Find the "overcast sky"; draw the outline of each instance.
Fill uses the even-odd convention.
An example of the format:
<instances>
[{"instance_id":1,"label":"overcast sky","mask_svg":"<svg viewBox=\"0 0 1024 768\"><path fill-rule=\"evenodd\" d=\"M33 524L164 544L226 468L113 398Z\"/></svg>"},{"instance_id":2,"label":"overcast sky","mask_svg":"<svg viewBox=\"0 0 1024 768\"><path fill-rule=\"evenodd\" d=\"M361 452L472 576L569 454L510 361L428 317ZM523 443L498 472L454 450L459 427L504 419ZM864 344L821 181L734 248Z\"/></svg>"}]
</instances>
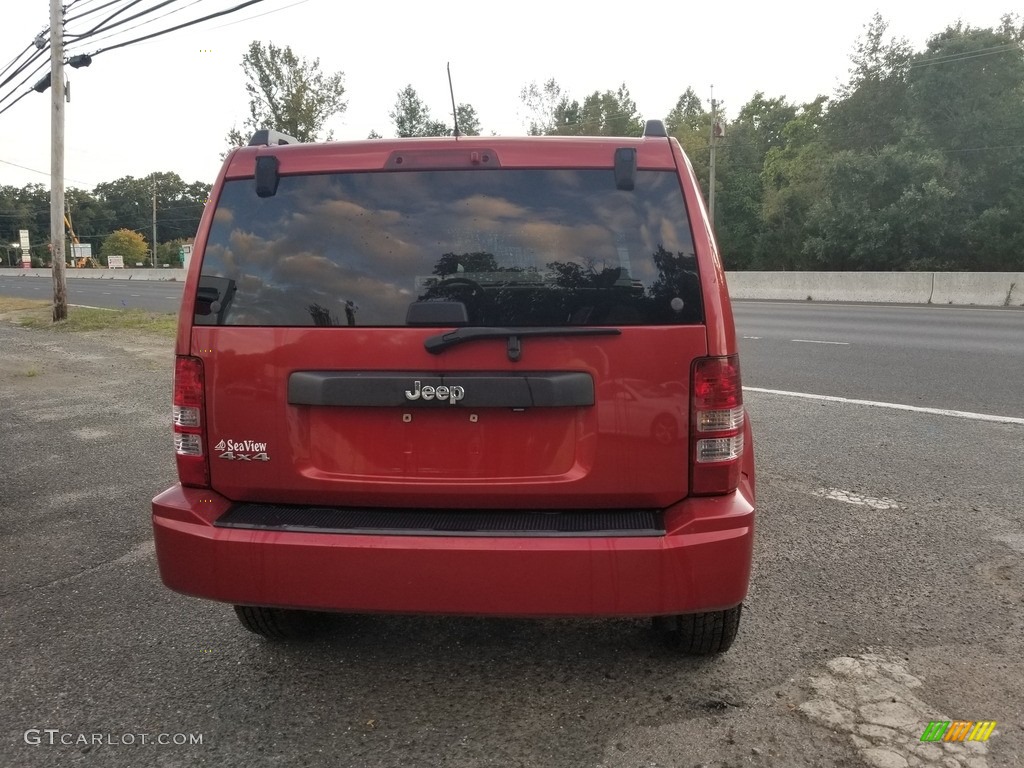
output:
<instances>
[{"instance_id":1,"label":"overcast sky","mask_svg":"<svg viewBox=\"0 0 1024 768\"><path fill-rule=\"evenodd\" d=\"M450 60L457 100L476 107L485 133L521 136L525 128L519 92L526 83L554 78L574 99L626 83L644 118L663 118L689 85L708 102L711 86L731 116L758 90L799 103L833 92L847 78L852 47L877 9L890 23L889 34L907 38L918 51L930 36L960 19L974 26L992 27L1017 4L1011 0L898 0L883 6L873 0L696 3L655 0L615 4L522 0L512 3L450 3L398 0L354 4L335 0L266 0L231 15L96 57L89 69L69 70L72 100L66 107L66 177L68 186L89 187L127 175L142 177L154 171L175 171L186 181L214 181L228 130L248 113L240 61L251 40L288 45L300 56L319 59L325 72L344 71L348 110L329 124L338 139L363 139L373 129L386 136L394 135L389 115L398 90L411 83L439 120L450 110L445 66ZM29 95L0 117L0 185L49 184L50 153L49 92ZM48 0L3 0L3 35L0 41L0 66L5 65L48 25ZM181 7L179 12L104 42L97 37L69 49L86 52L235 5L242 0L180 0L153 15ZM103 17L103 12L69 24L69 32L81 32ZM79 0L67 17L110 0ZM144 0L133 11L157 2Z\"/></svg>"}]
</instances>

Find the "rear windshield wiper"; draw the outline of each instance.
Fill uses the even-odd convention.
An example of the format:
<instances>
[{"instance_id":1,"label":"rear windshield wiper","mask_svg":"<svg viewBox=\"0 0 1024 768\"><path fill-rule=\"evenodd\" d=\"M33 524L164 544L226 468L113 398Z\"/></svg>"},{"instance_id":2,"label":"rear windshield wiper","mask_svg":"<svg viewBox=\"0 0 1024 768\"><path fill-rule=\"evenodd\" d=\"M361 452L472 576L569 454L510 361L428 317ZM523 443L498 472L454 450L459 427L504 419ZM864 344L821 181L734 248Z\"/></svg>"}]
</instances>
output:
<instances>
[{"instance_id":1,"label":"rear windshield wiper","mask_svg":"<svg viewBox=\"0 0 1024 768\"><path fill-rule=\"evenodd\" d=\"M439 354L449 348L466 342L485 339L508 338L508 355L510 360L516 361L520 355L519 337L621 335L621 329L609 327L461 327L449 332L429 337L424 342L425 349L432 354Z\"/></svg>"}]
</instances>

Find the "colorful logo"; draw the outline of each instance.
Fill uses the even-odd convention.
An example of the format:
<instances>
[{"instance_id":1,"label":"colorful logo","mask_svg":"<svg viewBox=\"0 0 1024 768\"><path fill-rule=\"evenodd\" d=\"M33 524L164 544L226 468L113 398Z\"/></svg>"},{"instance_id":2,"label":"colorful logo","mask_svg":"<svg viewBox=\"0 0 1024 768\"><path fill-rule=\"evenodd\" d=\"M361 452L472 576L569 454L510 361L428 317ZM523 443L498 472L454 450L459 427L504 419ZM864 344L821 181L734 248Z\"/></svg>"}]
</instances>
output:
<instances>
[{"instance_id":1,"label":"colorful logo","mask_svg":"<svg viewBox=\"0 0 1024 768\"><path fill-rule=\"evenodd\" d=\"M996 721L931 721L925 729L920 739L923 742L938 742L987 741L996 726Z\"/></svg>"}]
</instances>

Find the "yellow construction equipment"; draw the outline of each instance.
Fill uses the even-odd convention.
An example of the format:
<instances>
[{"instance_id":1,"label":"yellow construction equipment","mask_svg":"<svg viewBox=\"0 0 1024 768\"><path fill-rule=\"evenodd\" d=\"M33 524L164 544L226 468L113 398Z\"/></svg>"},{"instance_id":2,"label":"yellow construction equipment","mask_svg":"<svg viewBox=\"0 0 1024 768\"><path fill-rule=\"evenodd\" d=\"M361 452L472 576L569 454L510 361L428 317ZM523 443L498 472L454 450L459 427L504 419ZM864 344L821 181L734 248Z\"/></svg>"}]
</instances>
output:
<instances>
[{"instance_id":1,"label":"yellow construction equipment","mask_svg":"<svg viewBox=\"0 0 1024 768\"><path fill-rule=\"evenodd\" d=\"M100 268L100 264L97 259L90 257L72 257L72 266L76 268ZM75 233L70 218L69 213L64 214L65 223L72 241L73 245L80 245L79 239Z\"/></svg>"}]
</instances>

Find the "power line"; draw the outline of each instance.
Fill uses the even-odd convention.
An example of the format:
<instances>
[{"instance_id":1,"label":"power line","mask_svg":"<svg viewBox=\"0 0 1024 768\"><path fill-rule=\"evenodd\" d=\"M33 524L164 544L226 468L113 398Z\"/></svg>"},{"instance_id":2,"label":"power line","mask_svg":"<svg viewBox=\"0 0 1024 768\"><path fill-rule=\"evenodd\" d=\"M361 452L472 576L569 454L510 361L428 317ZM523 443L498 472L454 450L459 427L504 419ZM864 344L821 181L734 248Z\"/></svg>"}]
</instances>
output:
<instances>
[{"instance_id":1,"label":"power line","mask_svg":"<svg viewBox=\"0 0 1024 768\"><path fill-rule=\"evenodd\" d=\"M1019 50L1017 43L1005 43L999 45L973 50L934 55L929 55L928 51L919 54L922 58L927 57L927 61L910 62L909 66L911 67L957 60L961 58L970 58L976 55L989 55L1011 50Z\"/></svg>"},{"instance_id":2,"label":"power line","mask_svg":"<svg viewBox=\"0 0 1024 768\"><path fill-rule=\"evenodd\" d=\"M110 0L110 2L105 3L105 4L81 13L77 15L65 18L65 23L71 22L97 12L123 1L124 0ZM94 2L97 0L87 0L87 2ZM68 6L67 10L69 10L73 6Z\"/></svg>"},{"instance_id":3,"label":"power line","mask_svg":"<svg viewBox=\"0 0 1024 768\"><path fill-rule=\"evenodd\" d=\"M141 2L143 0L130 0L128 3L115 11L89 31L80 35L65 35L69 38L79 38L97 31L105 24L115 18L122 13ZM66 19L64 23L68 23Z\"/></svg>"},{"instance_id":4,"label":"power line","mask_svg":"<svg viewBox=\"0 0 1024 768\"><path fill-rule=\"evenodd\" d=\"M39 170L21 165L13 162L0 159L0 163L12 166L35 173L49 177L52 174L48 171L44 172ZM74 182L87 185L89 183L76 179L68 178L69 181L74 181Z\"/></svg>"},{"instance_id":5,"label":"power line","mask_svg":"<svg viewBox=\"0 0 1024 768\"><path fill-rule=\"evenodd\" d=\"M913 69L928 66L938 65L950 63L958 63L966 60L993 55L1004 52L1017 49L1016 45L1008 45L997 49L988 49L976 51L964 52L958 55L952 55L936 60L923 60L912 63L908 65L907 69Z\"/></svg>"},{"instance_id":6,"label":"power line","mask_svg":"<svg viewBox=\"0 0 1024 768\"><path fill-rule=\"evenodd\" d=\"M284 6L238 20L215 26L210 28L212 30L219 29L238 24L267 15L291 8L295 6L303 4L310 0L297 0L297 1Z\"/></svg>"},{"instance_id":7,"label":"power line","mask_svg":"<svg viewBox=\"0 0 1024 768\"><path fill-rule=\"evenodd\" d=\"M30 43L19 53L6 65L0 71L0 75L1 75L13 66L26 52L30 51L33 47L33 43Z\"/></svg>"},{"instance_id":8,"label":"power line","mask_svg":"<svg viewBox=\"0 0 1024 768\"><path fill-rule=\"evenodd\" d=\"M67 37L79 40L83 40L88 38L99 32L104 32L149 14L179 0L162 0L164 1L145 9L134 15L105 26L100 25L87 32L79 34L69 34ZM142 0L136 0L137 3Z\"/></svg>"},{"instance_id":9,"label":"power line","mask_svg":"<svg viewBox=\"0 0 1024 768\"><path fill-rule=\"evenodd\" d=\"M44 49L38 50L0 83L0 88L1 88L15 78L30 65L41 57L49 55L49 46L48 45L43 48Z\"/></svg>"},{"instance_id":10,"label":"power line","mask_svg":"<svg viewBox=\"0 0 1024 768\"><path fill-rule=\"evenodd\" d=\"M0 115L7 111L11 108L27 95L33 92L31 88L30 90L24 92L13 101L5 107L0 110Z\"/></svg>"},{"instance_id":11,"label":"power line","mask_svg":"<svg viewBox=\"0 0 1024 768\"><path fill-rule=\"evenodd\" d=\"M264 0L248 0L231 8L221 11L157 32L144 36L103 48L93 52L93 56L160 36L215 18L232 13L246 7L262 2Z\"/></svg>"},{"instance_id":12,"label":"power line","mask_svg":"<svg viewBox=\"0 0 1024 768\"><path fill-rule=\"evenodd\" d=\"M140 22L125 29L115 31L95 39L91 36L84 38L75 40L68 44L69 49L81 44L85 38L91 40L93 44L115 37L145 25L153 23L172 14L180 12L204 0L193 0L188 5L172 9L151 19L147 19ZM104 32L111 27L98 31L97 35Z\"/></svg>"},{"instance_id":13,"label":"power line","mask_svg":"<svg viewBox=\"0 0 1024 768\"><path fill-rule=\"evenodd\" d=\"M43 61L19 83L7 94L0 98L1 103L12 97L20 88L42 70L50 65L50 61ZM30 89L17 98L15 101L19 101L25 95L33 90L31 87ZM0 113L7 110L12 104L4 108Z\"/></svg>"}]
</instances>

